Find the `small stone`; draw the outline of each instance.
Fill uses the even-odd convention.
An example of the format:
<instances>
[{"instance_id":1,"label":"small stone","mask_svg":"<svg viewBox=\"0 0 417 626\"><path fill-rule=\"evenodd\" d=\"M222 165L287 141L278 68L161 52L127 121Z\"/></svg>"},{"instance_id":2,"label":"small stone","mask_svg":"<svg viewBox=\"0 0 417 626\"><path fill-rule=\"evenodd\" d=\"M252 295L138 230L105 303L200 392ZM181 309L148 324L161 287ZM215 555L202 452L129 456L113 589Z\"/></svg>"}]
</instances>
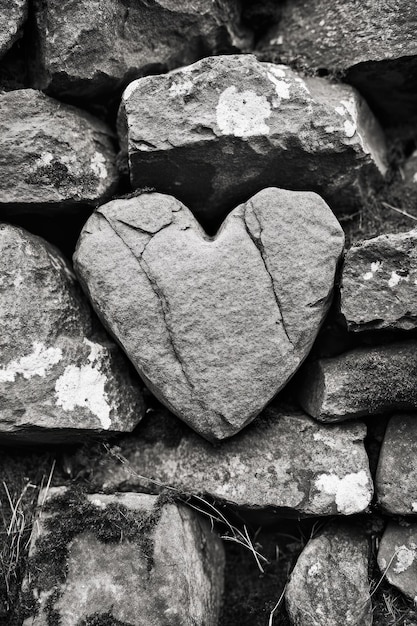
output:
<instances>
[{"instance_id":1,"label":"small stone","mask_svg":"<svg viewBox=\"0 0 417 626\"><path fill-rule=\"evenodd\" d=\"M252 38L240 24L239 0L218 0L211 2L204 0L81 0L67 4L64 12L60 0L35 0L35 14L37 33L37 61L32 69L36 86L60 97L96 99L116 90L138 76L169 71L176 67L189 64L204 56L221 52L231 52L251 46Z\"/></svg>"},{"instance_id":2,"label":"small stone","mask_svg":"<svg viewBox=\"0 0 417 626\"><path fill-rule=\"evenodd\" d=\"M388 513L397 515L412 515L417 513L417 418L415 414L399 415L392 417L388 424L380 454L376 478L376 488L378 504Z\"/></svg>"},{"instance_id":3,"label":"small stone","mask_svg":"<svg viewBox=\"0 0 417 626\"><path fill-rule=\"evenodd\" d=\"M0 212L2 216L36 211L45 214L83 204L94 204L109 197L115 188L118 178L112 132L107 126L87 113L57 101L35 90L25 89L0 94Z\"/></svg>"},{"instance_id":4,"label":"small stone","mask_svg":"<svg viewBox=\"0 0 417 626\"><path fill-rule=\"evenodd\" d=\"M214 440L232 436L248 424L281 389L298 368L310 349L330 304L336 266L343 247L344 236L339 224L324 201L315 194L270 188L261 191L230 214L215 237L209 238L186 207L173 197L154 193L114 201L99 208L88 221L82 232L74 259L76 271L97 312L120 343L149 388L165 405L204 437Z\"/></svg>"},{"instance_id":5,"label":"small stone","mask_svg":"<svg viewBox=\"0 0 417 626\"><path fill-rule=\"evenodd\" d=\"M341 312L349 331L364 331L384 329L395 330L409 330L417 328L417 229L406 233L382 235L363 242L350 248L346 254L342 276L341 295Z\"/></svg>"},{"instance_id":6,"label":"small stone","mask_svg":"<svg viewBox=\"0 0 417 626\"><path fill-rule=\"evenodd\" d=\"M394 586L411 599L416 601L417 595L417 523L409 522L401 525L395 522L390 522L385 530L380 543L377 558L379 568L390 584Z\"/></svg>"},{"instance_id":7,"label":"small stone","mask_svg":"<svg viewBox=\"0 0 417 626\"><path fill-rule=\"evenodd\" d=\"M0 439L4 442L67 442L86 435L132 430L144 414L144 406L141 389L131 373L123 354L101 329L95 327L89 306L77 284L70 266L57 250L41 239L19 228L2 224L0 228L0 254L1 258L0 279L0 346Z\"/></svg>"},{"instance_id":8,"label":"small stone","mask_svg":"<svg viewBox=\"0 0 417 626\"><path fill-rule=\"evenodd\" d=\"M333 626L337 625L356 626L372 626L372 608L368 576L369 540L360 528L343 523L330 524L318 537L310 540L298 559L290 578L285 595L287 611L293 624L300 626Z\"/></svg>"},{"instance_id":9,"label":"small stone","mask_svg":"<svg viewBox=\"0 0 417 626\"><path fill-rule=\"evenodd\" d=\"M157 191L174 195L191 209L205 228L214 230L230 210L264 187L275 186L290 189L314 191L321 194L335 212L346 213L362 202L364 193L382 182L386 169L386 146L381 129L360 95L351 86L330 83L321 78L303 78L288 67L259 62L251 55L208 57L190 66L169 74L142 78L130 84L125 90L119 115L121 139L129 158L131 181L133 188L152 187Z\"/></svg>"},{"instance_id":10,"label":"small stone","mask_svg":"<svg viewBox=\"0 0 417 626\"><path fill-rule=\"evenodd\" d=\"M24 621L24 626L47 626L53 622L65 626L95 623L124 623L134 626L172 626L176 624L202 624L217 626L223 588L224 552L220 539L211 532L208 523L184 505L161 504L155 496L133 493L108 495L94 494L83 496L73 494L65 488L51 488L47 494L41 491L39 515L31 541L28 575L22 587L26 597L32 598L33 614Z\"/></svg>"},{"instance_id":11,"label":"small stone","mask_svg":"<svg viewBox=\"0 0 417 626\"><path fill-rule=\"evenodd\" d=\"M2 57L10 48L20 35L23 24L27 17L28 5L28 0L0 0L0 57Z\"/></svg>"},{"instance_id":12,"label":"small stone","mask_svg":"<svg viewBox=\"0 0 417 626\"><path fill-rule=\"evenodd\" d=\"M355 349L336 357L320 359L305 366L298 393L299 404L312 416L324 422L335 422L370 415L383 414L398 410L417 409L417 388L416 384L417 368L417 342L411 340L380 346Z\"/></svg>"},{"instance_id":13,"label":"small stone","mask_svg":"<svg viewBox=\"0 0 417 626\"><path fill-rule=\"evenodd\" d=\"M366 511L373 497L373 485L364 444L366 429L360 422L333 426L319 424L304 414L276 404L269 407L253 424L231 439L213 446L194 433L166 411L152 412L146 417L133 436L118 442L114 455L106 455L92 468L93 484L96 490L143 490L157 492L161 486L170 486L182 493L204 495L256 514L261 523L268 508L283 514L316 515L349 515ZM125 459L122 465L116 457Z\"/></svg>"}]
</instances>

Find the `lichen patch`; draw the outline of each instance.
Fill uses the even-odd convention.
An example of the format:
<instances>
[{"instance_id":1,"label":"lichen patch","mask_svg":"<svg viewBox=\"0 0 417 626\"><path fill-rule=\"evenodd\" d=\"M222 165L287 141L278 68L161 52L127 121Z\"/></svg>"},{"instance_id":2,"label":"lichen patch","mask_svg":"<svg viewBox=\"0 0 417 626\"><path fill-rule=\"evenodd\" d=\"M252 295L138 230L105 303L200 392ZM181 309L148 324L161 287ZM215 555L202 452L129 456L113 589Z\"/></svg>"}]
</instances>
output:
<instances>
[{"instance_id":1,"label":"lichen patch","mask_svg":"<svg viewBox=\"0 0 417 626\"><path fill-rule=\"evenodd\" d=\"M91 168L95 176L99 178L104 179L107 177L107 173L106 160L104 156L101 152L96 151L90 162Z\"/></svg>"},{"instance_id":2,"label":"lichen patch","mask_svg":"<svg viewBox=\"0 0 417 626\"><path fill-rule=\"evenodd\" d=\"M409 280L409 276L403 276L399 274L395 271L392 271L390 277L388 281L388 285L391 289L392 288L396 287L401 281L408 282Z\"/></svg>"},{"instance_id":3,"label":"lichen patch","mask_svg":"<svg viewBox=\"0 0 417 626\"><path fill-rule=\"evenodd\" d=\"M363 279L367 281L373 279L374 275L379 271L381 270L382 266L383 265L381 261L371 262L370 270L363 275Z\"/></svg>"},{"instance_id":4,"label":"lichen patch","mask_svg":"<svg viewBox=\"0 0 417 626\"><path fill-rule=\"evenodd\" d=\"M28 354L10 362L5 366L0 367L0 383L11 382L15 382L16 376L21 375L25 379L30 379L36 376L45 377L47 372L62 359L62 349L53 347L47 347L43 344L39 342L34 342L32 348L32 352Z\"/></svg>"},{"instance_id":5,"label":"lichen patch","mask_svg":"<svg viewBox=\"0 0 417 626\"><path fill-rule=\"evenodd\" d=\"M394 561L393 570L396 574L400 574L404 572L412 566L417 556L416 545L412 543L410 547L405 545L397 546L395 552L396 556Z\"/></svg>"},{"instance_id":6,"label":"lichen patch","mask_svg":"<svg viewBox=\"0 0 417 626\"><path fill-rule=\"evenodd\" d=\"M341 478L334 474L322 474L315 479L315 486L317 490L325 494L333 497L338 511L341 514L348 515L362 511L368 506L372 495L368 475L364 470L355 473L351 473Z\"/></svg>"},{"instance_id":7,"label":"lichen patch","mask_svg":"<svg viewBox=\"0 0 417 626\"><path fill-rule=\"evenodd\" d=\"M224 135L233 135L239 137L246 137L264 135L269 134L270 130L265 121L271 114L271 106L266 97L249 90L239 92L235 86L231 86L224 91L220 96L216 109L216 114L217 126Z\"/></svg>"}]
</instances>

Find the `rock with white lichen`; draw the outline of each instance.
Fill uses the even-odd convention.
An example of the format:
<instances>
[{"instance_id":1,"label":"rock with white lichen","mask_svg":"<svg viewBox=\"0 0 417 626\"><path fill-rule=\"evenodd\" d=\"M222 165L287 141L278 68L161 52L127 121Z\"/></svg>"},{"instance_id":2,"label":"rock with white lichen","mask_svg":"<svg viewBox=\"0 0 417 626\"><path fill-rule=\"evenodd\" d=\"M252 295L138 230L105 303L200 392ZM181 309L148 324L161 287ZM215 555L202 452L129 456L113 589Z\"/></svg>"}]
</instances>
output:
<instances>
[{"instance_id":1,"label":"rock with white lichen","mask_svg":"<svg viewBox=\"0 0 417 626\"><path fill-rule=\"evenodd\" d=\"M408 415L397 415L391 418L387 426L379 459L376 477L376 489L378 502L384 511L392 514L405 515L417 514L417 419L415 414Z\"/></svg>"},{"instance_id":2,"label":"rock with white lichen","mask_svg":"<svg viewBox=\"0 0 417 626\"><path fill-rule=\"evenodd\" d=\"M297 397L301 405L310 415L324 422L335 422L370 415L377 415L399 410L417 409L417 388L416 384L417 368L417 341L411 341L355 349L336 357L319 359L306 365L301 379Z\"/></svg>"},{"instance_id":3,"label":"rock with white lichen","mask_svg":"<svg viewBox=\"0 0 417 626\"><path fill-rule=\"evenodd\" d=\"M380 542L377 556L378 564L382 574L386 577L387 581L398 589L404 594L413 600L417 601L417 523L410 521L404 523L390 522L387 526Z\"/></svg>"},{"instance_id":4,"label":"rock with white lichen","mask_svg":"<svg viewBox=\"0 0 417 626\"><path fill-rule=\"evenodd\" d=\"M9 49L19 36L24 22L27 16L28 6L28 0L0 0L0 58Z\"/></svg>"},{"instance_id":5,"label":"rock with white lichen","mask_svg":"<svg viewBox=\"0 0 417 626\"><path fill-rule=\"evenodd\" d=\"M91 217L82 231L74 259L76 271L96 311L124 349L149 388L165 405L204 437L214 440L231 436L246 426L281 389L298 368L310 349L330 304L337 262L343 248L344 236L339 224L325 202L315 194L270 188L262 191L232 211L215 237L209 238L186 207L173 197L155 193L113 201L99 208Z\"/></svg>"},{"instance_id":6,"label":"rock with white lichen","mask_svg":"<svg viewBox=\"0 0 417 626\"><path fill-rule=\"evenodd\" d=\"M112 131L103 123L85 112L57 101L35 90L25 89L0 94L0 216L36 211L45 214L83 204L94 204L109 197L114 190L118 180Z\"/></svg>"},{"instance_id":7,"label":"rock with white lichen","mask_svg":"<svg viewBox=\"0 0 417 626\"><path fill-rule=\"evenodd\" d=\"M373 485L364 444L366 429L360 422L331 426L319 424L300 411L275 404L266 409L253 424L234 437L214 447L194 433L167 411L149 412L133 435L119 440L111 453L101 457L91 469L94 488L98 490L137 491L143 490L156 492L163 486L170 486L186 494L203 494L218 501L223 501L248 512L261 523L272 511L287 515L349 515L366 511L373 497Z\"/></svg>"},{"instance_id":8,"label":"rock with white lichen","mask_svg":"<svg viewBox=\"0 0 417 626\"><path fill-rule=\"evenodd\" d=\"M340 310L348 329L352 331L364 331L380 329L394 329L409 330L417 328L417 229L406 233L383 235L363 242L349 249L346 255L342 275Z\"/></svg>"},{"instance_id":9,"label":"rock with white lichen","mask_svg":"<svg viewBox=\"0 0 417 626\"><path fill-rule=\"evenodd\" d=\"M337 523L327 526L319 536L311 539L303 550L290 576L285 596L287 610L292 623L298 626L371 626L373 622L372 615L372 607L368 577L369 541L364 532L357 527L346 523Z\"/></svg>"},{"instance_id":10,"label":"rock with white lichen","mask_svg":"<svg viewBox=\"0 0 417 626\"><path fill-rule=\"evenodd\" d=\"M61 0L35 0L35 20L37 36L37 59L33 66L33 76L36 86L60 97L81 98L97 98L115 90L134 78L148 74L165 72L182 65L187 65L208 54L226 53L248 48L253 38L240 24L239 0L217 0L213 2L202 0L83 0L67 2L63 12Z\"/></svg>"},{"instance_id":11,"label":"rock with white lichen","mask_svg":"<svg viewBox=\"0 0 417 626\"><path fill-rule=\"evenodd\" d=\"M144 410L141 388L131 372L127 361L119 349L101 329L96 328L89 305L80 290L70 266L57 250L41 239L17 227L0 224L0 250L1 254L0 281L0 330L0 439L4 442L67 442L85 435L132 430L142 417Z\"/></svg>"},{"instance_id":12,"label":"rock with white lichen","mask_svg":"<svg viewBox=\"0 0 417 626\"><path fill-rule=\"evenodd\" d=\"M213 230L231 209L264 187L272 186L319 192L335 212L347 213L360 203L371 188L381 183L386 169L386 154L385 141L380 127L360 95L350 86L331 83L319 78L303 78L288 67L259 62L251 55L209 57L171 74L141 78L131 83L124 92L119 117L121 138L129 160L131 182L134 188L150 186L161 192L174 195L192 210L204 227Z\"/></svg>"},{"instance_id":13,"label":"rock with white lichen","mask_svg":"<svg viewBox=\"0 0 417 626\"><path fill-rule=\"evenodd\" d=\"M160 502L156 496L134 493L108 495L94 494L83 496L63 488L51 488L47 494L41 491L39 512L31 542L27 576L23 586L23 604L30 607L30 616L25 619L24 626L47 626L53 622L68 626L77 624L128 624L132 626L163 626L203 624L209 626L217 626L223 590L224 553L221 541L210 529L208 522L184 505Z\"/></svg>"}]
</instances>

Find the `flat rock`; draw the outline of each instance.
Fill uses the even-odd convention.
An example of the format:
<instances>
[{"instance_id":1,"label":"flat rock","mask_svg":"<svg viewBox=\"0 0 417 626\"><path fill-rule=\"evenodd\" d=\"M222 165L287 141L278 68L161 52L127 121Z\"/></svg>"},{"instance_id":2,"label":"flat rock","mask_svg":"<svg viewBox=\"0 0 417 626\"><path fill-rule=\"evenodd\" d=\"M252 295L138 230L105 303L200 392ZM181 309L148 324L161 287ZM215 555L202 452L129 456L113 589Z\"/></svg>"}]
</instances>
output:
<instances>
[{"instance_id":1,"label":"flat rock","mask_svg":"<svg viewBox=\"0 0 417 626\"><path fill-rule=\"evenodd\" d=\"M319 536L310 540L300 555L289 580L285 596L287 609L292 623L298 626L333 626L337 625L356 626L371 626L373 622L372 617L372 608L368 578L369 540L362 530L346 523L338 523L327 526Z\"/></svg>"},{"instance_id":2,"label":"flat rock","mask_svg":"<svg viewBox=\"0 0 417 626\"><path fill-rule=\"evenodd\" d=\"M21 29L25 20L26 20L28 8L28 0L0 0L0 57L4 55L18 38L21 33Z\"/></svg>"},{"instance_id":3,"label":"flat rock","mask_svg":"<svg viewBox=\"0 0 417 626\"><path fill-rule=\"evenodd\" d=\"M337 357L320 359L306 365L297 393L300 404L310 415L324 422L335 422L370 415L383 414L398 410L417 409L417 389L416 385L417 365L417 341L410 340L381 346L354 349Z\"/></svg>"},{"instance_id":4,"label":"flat rock","mask_svg":"<svg viewBox=\"0 0 417 626\"><path fill-rule=\"evenodd\" d=\"M341 313L349 331L353 332L383 329L408 330L417 328L417 229L405 233L382 235L355 245L347 251L342 274L341 295Z\"/></svg>"},{"instance_id":5,"label":"flat rock","mask_svg":"<svg viewBox=\"0 0 417 626\"><path fill-rule=\"evenodd\" d=\"M115 189L118 178L112 132L107 126L87 113L57 101L35 90L26 89L0 93L0 215L37 210L46 213L81 204L94 204L109 197Z\"/></svg>"},{"instance_id":6,"label":"flat rock","mask_svg":"<svg viewBox=\"0 0 417 626\"><path fill-rule=\"evenodd\" d=\"M48 626L54 619L62 626L98 623L121 623L133 626L163 626L203 624L217 626L223 586L224 553L220 539L211 532L207 522L183 505L160 503L155 496L134 493L109 495L94 494L83 496L72 494L64 488L52 488L46 497L41 491L41 508L31 543L28 575L23 587L27 606L28 598L32 597L32 614L24 620L24 626Z\"/></svg>"},{"instance_id":7,"label":"flat rock","mask_svg":"<svg viewBox=\"0 0 417 626\"><path fill-rule=\"evenodd\" d=\"M298 193L270 188L262 191L232 212L214 238L208 237L185 206L173 197L154 193L114 201L96 210L83 229L74 258L76 271L97 312L122 346L147 385L164 404L199 433L210 439L222 439L236 433L252 420L288 381L309 351L330 303L336 266L345 239L338 222L322 199L311 193Z\"/></svg>"},{"instance_id":8,"label":"flat rock","mask_svg":"<svg viewBox=\"0 0 417 626\"><path fill-rule=\"evenodd\" d=\"M253 38L241 27L239 0L218 0L211 2L203 0L110 0L69 2L63 12L61 0L36 0L37 60L33 68L33 75L37 87L55 95L73 98L96 98L119 88L129 80L143 75L164 72L179 66L191 63L204 56L248 48Z\"/></svg>"},{"instance_id":9,"label":"flat rock","mask_svg":"<svg viewBox=\"0 0 417 626\"><path fill-rule=\"evenodd\" d=\"M119 118L122 143L129 156L131 183L134 188L153 187L157 191L174 195L193 211L204 227L215 228L227 212L264 187L272 186L319 192L336 212L347 213L360 203L369 189L381 183L385 172L386 148L381 129L365 103L352 87L316 78L303 78L288 67L259 62L251 55L209 57L167 75L145 77L131 83L124 92Z\"/></svg>"},{"instance_id":10,"label":"flat rock","mask_svg":"<svg viewBox=\"0 0 417 626\"><path fill-rule=\"evenodd\" d=\"M150 412L132 436L119 440L111 455L103 456L92 469L92 479L95 490L133 491L142 490L157 492L161 486L170 486L186 494L201 494L243 509L267 514L266 508L287 515L349 515L365 511L372 500L373 488L367 455L364 446L365 426L359 422L332 426L319 424L303 413L276 404L268 407L254 423L233 438L213 446L194 433L166 411Z\"/></svg>"},{"instance_id":11,"label":"flat rock","mask_svg":"<svg viewBox=\"0 0 417 626\"><path fill-rule=\"evenodd\" d=\"M4 442L66 442L87 434L132 430L144 414L144 405L140 386L130 371L128 363L121 351L102 330L93 326L92 312L78 285L69 265L57 250L41 239L19 228L8 225L0 225L1 266L0 271L0 439Z\"/></svg>"},{"instance_id":12,"label":"flat rock","mask_svg":"<svg viewBox=\"0 0 417 626\"><path fill-rule=\"evenodd\" d=\"M383 509L389 513L401 515L417 514L417 414L408 415L397 415L391 418L388 424L380 454L376 477L376 487L378 503Z\"/></svg>"},{"instance_id":13,"label":"flat rock","mask_svg":"<svg viewBox=\"0 0 417 626\"><path fill-rule=\"evenodd\" d=\"M417 524L412 522L404 522L401 524L394 522L390 522L385 530L379 545L377 560L380 569L390 584L394 586L407 596L413 600L417 600Z\"/></svg>"}]
</instances>

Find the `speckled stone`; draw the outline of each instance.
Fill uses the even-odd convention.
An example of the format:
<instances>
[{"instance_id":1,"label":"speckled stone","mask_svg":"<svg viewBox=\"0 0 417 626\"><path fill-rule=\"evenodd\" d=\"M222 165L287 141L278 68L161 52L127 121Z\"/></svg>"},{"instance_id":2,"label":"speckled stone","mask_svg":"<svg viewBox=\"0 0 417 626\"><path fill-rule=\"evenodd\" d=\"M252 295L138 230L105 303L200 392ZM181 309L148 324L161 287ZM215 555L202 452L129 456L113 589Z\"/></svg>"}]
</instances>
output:
<instances>
[{"instance_id":1,"label":"speckled stone","mask_svg":"<svg viewBox=\"0 0 417 626\"><path fill-rule=\"evenodd\" d=\"M379 568L390 584L394 586L411 599L417 601L417 523L412 521L408 522L405 521L400 524L396 522L389 522L380 542L377 557Z\"/></svg>"},{"instance_id":2,"label":"speckled stone","mask_svg":"<svg viewBox=\"0 0 417 626\"><path fill-rule=\"evenodd\" d=\"M25 20L26 20L28 8L28 0L0 0L0 58L7 51L18 38L20 36L22 27Z\"/></svg>"}]
</instances>

